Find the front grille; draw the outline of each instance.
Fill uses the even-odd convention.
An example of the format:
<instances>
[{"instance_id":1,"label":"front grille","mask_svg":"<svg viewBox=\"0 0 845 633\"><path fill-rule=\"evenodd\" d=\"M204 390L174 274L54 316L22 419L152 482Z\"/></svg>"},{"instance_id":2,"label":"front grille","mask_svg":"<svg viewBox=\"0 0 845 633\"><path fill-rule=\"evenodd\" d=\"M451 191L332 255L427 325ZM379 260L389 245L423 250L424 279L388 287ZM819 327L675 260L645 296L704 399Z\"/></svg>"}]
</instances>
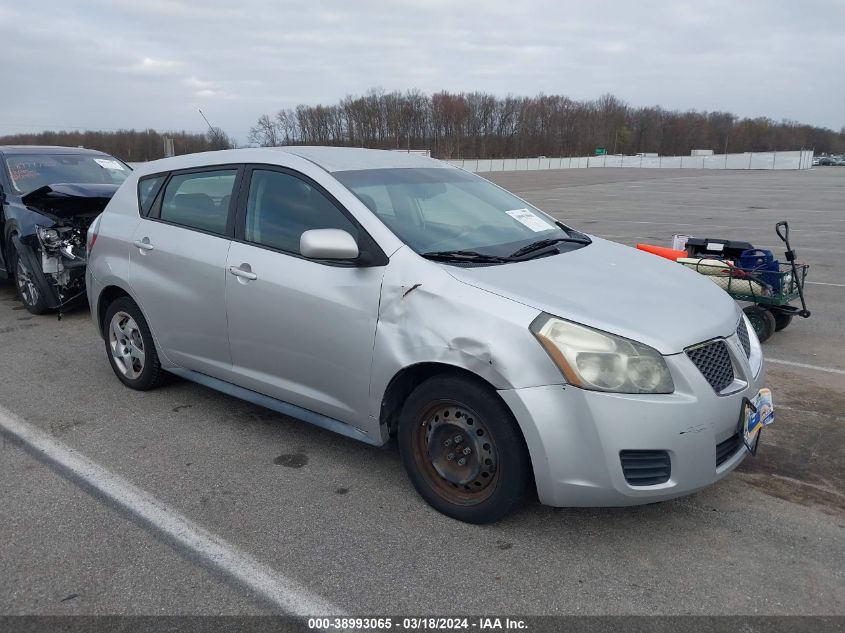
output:
<instances>
[{"instance_id":1,"label":"front grille","mask_svg":"<svg viewBox=\"0 0 845 633\"><path fill-rule=\"evenodd\" d=\"M633 486L650 486L664 483L669 480L671 472L670 458L666 451L658 450L622 450L620 454L620 460L626 482Z\"/></svg>"},{"instance_id":2,"label":"front grille","mask_svg":"<svg viewBox=\"0 0 845 633\"><path fill-rule=\"evenodd\" d=\"M717 444L716 449L716 467L720 466L729 459L734 456L739 449L745 445L740 434L736 432L733 436Z\"/></svg>"},{"instance_id":3,"label":"front grille","mask_svg":"<svg viewBox=\"0 0 845 633\"><path fill-rule=\"evenodd\" d=\"M749 334L744 319L740 320L740 321L736 332L746 356L746 357L750 357L750 350L751 350Z\"/></svg>"},{"instance_id":4,"label":"front grille","mask_svg":"<svg viewBox=\"0 0 845 633\"><path fill-rule=\"evenodd\" d=\"M733 382L734 378L733 368L730 356L724 340L718 340L685 350L688 356L700 371L711 386L718 394Z\"/></svg>"}]
</instances>

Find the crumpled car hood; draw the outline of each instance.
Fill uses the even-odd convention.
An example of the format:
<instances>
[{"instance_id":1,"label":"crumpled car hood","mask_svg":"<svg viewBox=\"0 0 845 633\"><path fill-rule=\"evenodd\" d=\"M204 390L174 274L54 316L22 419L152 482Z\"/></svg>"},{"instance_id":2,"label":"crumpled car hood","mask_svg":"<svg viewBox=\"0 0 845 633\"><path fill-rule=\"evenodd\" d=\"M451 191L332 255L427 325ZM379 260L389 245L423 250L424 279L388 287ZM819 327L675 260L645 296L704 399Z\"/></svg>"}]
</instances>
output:
<instances>
[{"instance_id":1,"label":"crumpled car hood","mask_svg":"<svg viewBox=\"0 0 845 633\"><path fill-rule=\"evenodd\" d=\"M59 218L67 218L84 214L98 214L103 210L118 189L119 185L103 184L84 184L61 183L57 184L46 185L22 196L21 200L26 206Z\"/></svg>"},{"instance_id":2,"label":"crumpled car hood","mask_svg":"<svg viewBox=\"0 0 845 633\"><path fill-rule=\"evenodd\" d=\"M738 307L726 292L697 272L663 258L623 245L593 237L593 243L583 248L553 256L509 264L473 268L443 267L454 277L464 283L486 290L559 317L642 342L665 354L679 353L692 344L733 334L738 322Z\"/></svg>"}]
</instances>

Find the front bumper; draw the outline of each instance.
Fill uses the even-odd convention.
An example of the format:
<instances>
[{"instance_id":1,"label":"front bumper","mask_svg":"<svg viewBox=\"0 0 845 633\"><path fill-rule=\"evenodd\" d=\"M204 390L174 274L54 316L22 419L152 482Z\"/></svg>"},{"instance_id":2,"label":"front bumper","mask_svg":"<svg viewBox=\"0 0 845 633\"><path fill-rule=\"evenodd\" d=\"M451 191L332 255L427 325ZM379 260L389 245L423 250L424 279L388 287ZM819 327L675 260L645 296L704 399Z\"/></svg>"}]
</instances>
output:
<instances>
[{"instance_id":1,"label":"front bumper","mask_svg":"<svg viewBox=\"0 0 845 633\"><path fill-rule=\"evenodd\" d=\"M685 353L666 357L676 385L676 393L665 395L612 394L589 391L566 385L552 385L499 392L514 414L524 434L531 457L540 502L553 506L624 506L654 502L689 494L716 482L737 467L748 453L743 444L717 467L716 446L736 434L743 398L752 398L762 385L764 373L762 364L754 377L745 358L745 371L727 396L716 394ZM633 486L625 480L619 452L630 450L656 450L668 452L672 472L667 482L647 486ZM732 352L739 350L736 341L730 341Z\"/></svg>"},{"instance_id":2,"label":"front bumper","mask_svg":"<svg viewBox=\"0 0 845 633\"><path fill-rule=\"evenodd\" d=\"M44 270L42 248L34 245L36 241L35 235L22 239L15 234L12 240L17 253L29 271L45 303L47 309L59 309L84 295L84 288L71 292L70 296L63 297L59 288L54 282L48 281L48 273ZM73 262L62 260L62 264L65 268L66 279L71 286L78 280L85 281L86 262ZM54 259L60 259L57 254Z\"/></svg>"}]
</instances>

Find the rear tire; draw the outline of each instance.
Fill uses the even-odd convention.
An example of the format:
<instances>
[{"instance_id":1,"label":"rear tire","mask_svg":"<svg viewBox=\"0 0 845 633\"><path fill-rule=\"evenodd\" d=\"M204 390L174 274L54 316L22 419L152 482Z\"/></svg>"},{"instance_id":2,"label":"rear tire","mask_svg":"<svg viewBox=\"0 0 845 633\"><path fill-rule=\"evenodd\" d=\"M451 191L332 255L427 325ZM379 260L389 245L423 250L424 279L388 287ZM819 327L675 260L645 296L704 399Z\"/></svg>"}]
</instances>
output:
<instances>
[{"instance_id":1,"label":"rear tire","mask_svg":"<svg viewBox=\"0 0 845 633\"><path fill-rule=\"evenodd\" d=\"M524 502L531 482L530 458L521 433L510 411L493 390L481 381L453 375L432 377L416 388L405 402L399 421L398 440L402 460L409 477L417 491L430 505L443 514L462 521L479 524L495 522L508 514Z\"/></svg>"},{"instance_id":2,"label":"rear tire","mask_svg":"<svg viewBox=\"0 0 845 633\"><path fill-rule=\"evenodd\" d=\"M762 343L768 340L776 330L776 324L775 317L770 310L756 305L750 305L743 310L752 325L759 340Z\"/></svg>"},{"instance_id":3,"label":"rear tire","mask_svg":"<svg viewBox=\"0 0 845 633\"><path fill-rule=\"evenodd\" d=\"M160 385L166 377L166 372L162 369L151 333L143 314L133 300L127 297L120 297L111 303L106 311L102 327L108 359L117 378L127 387L142 391L150 390Z\"/></svg>"},{"instance_id":4,"label":"rear tire","mask_svg":"<svg viewBox=\"0 0 845 633\"><path fill-rule=\"evenodd\" d=\"M37 271L31 271L22 259L20 259L15 248L12 245L9 249L9 269L14 282L17 296L29 313L36 315L42 315L50 311L47 302L35 278Z\"/></svg>"}]
</instances>

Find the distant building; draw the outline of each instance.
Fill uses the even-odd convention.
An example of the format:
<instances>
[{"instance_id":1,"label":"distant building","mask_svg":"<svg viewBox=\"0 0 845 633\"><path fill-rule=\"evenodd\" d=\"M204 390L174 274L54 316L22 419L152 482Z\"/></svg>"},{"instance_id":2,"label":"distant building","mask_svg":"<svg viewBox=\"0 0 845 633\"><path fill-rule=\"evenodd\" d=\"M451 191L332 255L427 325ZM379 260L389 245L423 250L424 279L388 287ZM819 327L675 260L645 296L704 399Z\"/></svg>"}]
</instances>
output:
<instances>
[{"instance_id":1,"label":"distant building","mask_svg":"<svg viewBox=\"0 0 845 633\"><path fill-rule=\"evenodd\" d=\"M426 157L430 157L431 153L429 149L393 149L392 151L398 152L407 153L418 155Z\"/></svg>"}]
</instances>

